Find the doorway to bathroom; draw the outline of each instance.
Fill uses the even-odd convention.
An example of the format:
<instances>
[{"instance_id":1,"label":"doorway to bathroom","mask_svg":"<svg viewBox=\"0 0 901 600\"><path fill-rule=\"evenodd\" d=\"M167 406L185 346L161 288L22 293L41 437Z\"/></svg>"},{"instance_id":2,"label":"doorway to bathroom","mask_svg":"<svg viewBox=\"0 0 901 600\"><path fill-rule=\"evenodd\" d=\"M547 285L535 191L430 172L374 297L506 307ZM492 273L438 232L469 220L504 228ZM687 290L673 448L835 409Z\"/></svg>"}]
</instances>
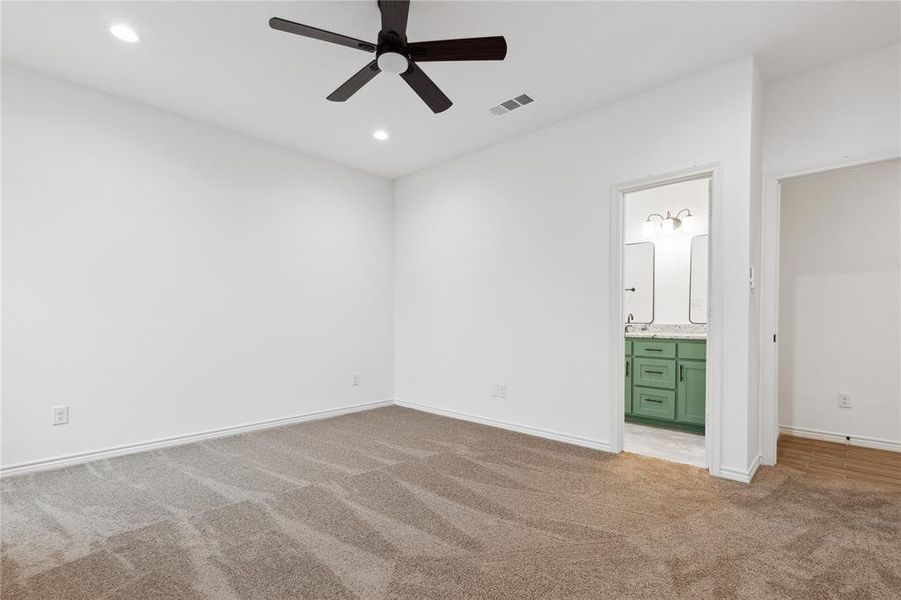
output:
<instances>
[{"instance_id":1,"label":"doorway to bathroom","mask_svg":"<svg viewBox=\"0 0 901 600\"><path fill-rule=\"evenodd\" d=\"M622 449L627 452L705 468L710 465L706 436L708 425L708 355L710 218L714 179L713 172L700 173L621 191L622 294L619 324L623 350L622 374Z\"/></svg>"}]
</instances>

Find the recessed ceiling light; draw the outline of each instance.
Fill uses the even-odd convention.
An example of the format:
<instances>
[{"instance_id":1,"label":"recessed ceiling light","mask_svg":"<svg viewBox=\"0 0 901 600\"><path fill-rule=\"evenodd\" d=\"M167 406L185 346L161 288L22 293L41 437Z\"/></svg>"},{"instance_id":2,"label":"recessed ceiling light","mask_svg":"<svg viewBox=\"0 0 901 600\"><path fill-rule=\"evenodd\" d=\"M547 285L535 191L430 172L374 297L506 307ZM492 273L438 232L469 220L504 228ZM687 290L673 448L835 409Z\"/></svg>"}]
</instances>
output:
<instances>
[{"instance_id":1,"label":"recessed ceiling light","mask_svg":"<svg viewBox=\"0 0 901 600\"><path fill-rule=\"evenodd\" d=\"M121 24L115 24L110 27L110 33L120 40L130 43L136 43L140 39L137 33L129 25Z\"/></svg>"},{"instance_id":2,"label":"recessed ceiling light","mask_svg":"<svg viewBox=\"0 0 901 600\"><path fill-rule=\"evenodd\" d=\"M389 136L388 132L382 129L374 131L373 136L376 140L383 141L388 140Z\"/></svg>"}]
</instances>

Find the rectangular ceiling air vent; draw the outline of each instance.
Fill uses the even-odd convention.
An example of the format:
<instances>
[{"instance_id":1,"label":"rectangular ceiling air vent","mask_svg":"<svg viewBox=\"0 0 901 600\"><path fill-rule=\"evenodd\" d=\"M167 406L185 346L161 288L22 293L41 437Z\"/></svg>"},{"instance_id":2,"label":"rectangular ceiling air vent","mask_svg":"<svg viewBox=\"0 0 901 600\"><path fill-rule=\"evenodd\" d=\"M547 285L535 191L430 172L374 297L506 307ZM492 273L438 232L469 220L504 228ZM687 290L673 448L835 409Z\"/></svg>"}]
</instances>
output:
<instances>
[{"instance_id":1,"label":"rectangular ceiling air vent","mask_svg":"<svg viewBox=\"0 0 901 600\"><path fill-rule=\"evenodd\" d=\"M493 114L498 116L506 114L514 110L531 103L535 100L527 94L522 94L514 98L504 101L497 105L490 108L489 111Z\"/></svg>"}]
</instances>

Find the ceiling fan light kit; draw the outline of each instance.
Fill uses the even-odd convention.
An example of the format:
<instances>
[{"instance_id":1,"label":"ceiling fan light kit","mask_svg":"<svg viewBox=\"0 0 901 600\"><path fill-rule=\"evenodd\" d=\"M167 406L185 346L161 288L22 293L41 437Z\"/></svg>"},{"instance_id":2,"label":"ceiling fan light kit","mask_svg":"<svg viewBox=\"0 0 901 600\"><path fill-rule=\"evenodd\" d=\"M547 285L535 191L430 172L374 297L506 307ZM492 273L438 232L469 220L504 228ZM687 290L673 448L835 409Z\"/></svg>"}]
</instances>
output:
<instances>
[{"instance_id":1,"label":"ceiling fan light kit","mask_svg":"<svg viewBox=\"0 0 901 600\"><path fill-rule=\"evenodd\" d=\"M279 18L270 19L269 24L271 28L281 31L349 47L369 53L376 53L376 59L370 62L327 97L329 101L344 102L381 72L399 75L435 114L451 108L452 102L418 66L418 62L490 60L504 60L507 48L505 39L501 36L430 41L407 43L406 33L409 8L409 0L379 0L377 4L381 14L381 27L376 44Z\"/></svg>"},{"instance_id":2,"label":"ceiling fan light kit","mask_svg":"<svg viewBox=\"0 0 901 600\"><path fill-rule=\"evenodd\" d=\"M401 53L387 51L378 56L377 61L378 68L383 72L399 75L407 71L409 67L409 60Z\"/></svg>"}]
</instances>

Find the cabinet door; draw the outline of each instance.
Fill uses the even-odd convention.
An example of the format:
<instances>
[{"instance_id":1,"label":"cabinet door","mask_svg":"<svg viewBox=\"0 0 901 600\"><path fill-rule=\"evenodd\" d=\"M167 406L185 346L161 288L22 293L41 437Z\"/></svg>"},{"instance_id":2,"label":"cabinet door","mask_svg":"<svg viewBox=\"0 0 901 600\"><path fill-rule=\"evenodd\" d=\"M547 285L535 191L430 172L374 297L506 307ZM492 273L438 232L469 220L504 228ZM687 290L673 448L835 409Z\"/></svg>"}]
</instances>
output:
<instances>
[{"instance_id":1,"label":"cabinet door","mask_svg":"<svg viewBox=\"0 0 901 600\"><path fill-rule=\"evenodd\" d=\"M625 361L625 414L629 415L632 414L632 358L626 358Z\"/></svg>"},{"instance_id":2,"label":"cabinet door","mask_svg":"<svg viewBox=\"0 0 901 600\"><path fill-rule=\"evenodd\" d=\"M702 361L678 361L677 412L676 418L679 422L701 425L705 425L706 406L706 363Z\"/></svg>"}]
</instances>

